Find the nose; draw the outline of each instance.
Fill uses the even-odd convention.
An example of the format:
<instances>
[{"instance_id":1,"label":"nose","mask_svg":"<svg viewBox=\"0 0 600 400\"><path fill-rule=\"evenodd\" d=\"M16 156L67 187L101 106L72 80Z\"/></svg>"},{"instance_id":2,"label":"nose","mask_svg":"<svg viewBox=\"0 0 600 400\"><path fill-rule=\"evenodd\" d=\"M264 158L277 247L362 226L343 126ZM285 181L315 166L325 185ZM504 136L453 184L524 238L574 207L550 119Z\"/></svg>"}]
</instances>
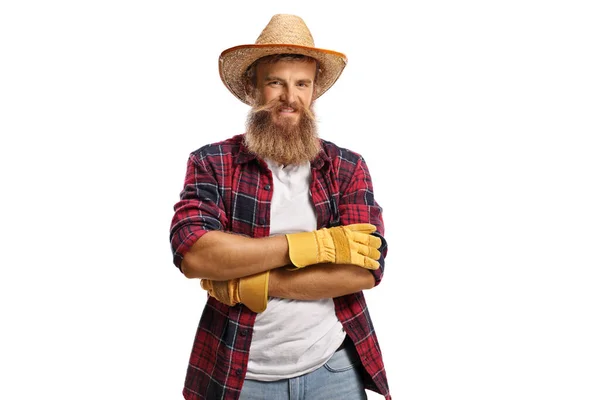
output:
<instances>
[{"instance_id":1,"label":"nose","mask_svg":"<svg viewBox=\"0 0 600 400\"><path fill-rule=\"evenodd\" d=\"M281 99L281 101L289 103L293 103L295 99L296 95L294 90L293 87L287 86L282 90L282 91L280 99Z\"/></svg>"}]
</instances>

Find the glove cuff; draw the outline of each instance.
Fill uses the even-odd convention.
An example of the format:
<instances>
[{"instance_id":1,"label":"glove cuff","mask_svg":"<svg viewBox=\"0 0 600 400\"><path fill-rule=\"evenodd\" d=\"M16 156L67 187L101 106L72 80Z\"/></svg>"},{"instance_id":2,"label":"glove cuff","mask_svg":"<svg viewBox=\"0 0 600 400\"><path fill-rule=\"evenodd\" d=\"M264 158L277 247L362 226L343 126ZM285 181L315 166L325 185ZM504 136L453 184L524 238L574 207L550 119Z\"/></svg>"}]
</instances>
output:
<instances>
[{"instance_id":1,"label":"glove cuff","mask_svg":"<svg viewBox=\"0 0 600 400\"><path fill-rule=\"evenodd\" d=\"M303 232L286 235L289 249L288 253L291 261L295 266L299 268L314 264L318 262L318 245L317 240L313 231L309 232Z\"/></svg>"},{"instance_id":2,"label":"glove cuff","mask_svg":"<svg viewBox=\"0 0 600 400\"><path fill-rule=\"evenodd\" d=\"M246 277L240 278L239 291L240 301L251 310L258 313L264 311L267 306L268 299L269 271L268 271Z\"/></svg>"}]
</instances>

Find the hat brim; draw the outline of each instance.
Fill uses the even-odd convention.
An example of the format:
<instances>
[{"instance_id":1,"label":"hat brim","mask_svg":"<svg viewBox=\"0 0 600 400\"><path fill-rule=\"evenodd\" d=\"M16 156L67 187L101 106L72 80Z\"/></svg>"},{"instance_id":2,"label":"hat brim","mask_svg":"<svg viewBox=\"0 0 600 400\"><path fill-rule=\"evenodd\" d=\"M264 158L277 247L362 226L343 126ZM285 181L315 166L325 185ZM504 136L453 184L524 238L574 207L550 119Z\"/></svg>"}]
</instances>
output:
<instances>
[{"instance_id":1,"label":"hat brim","mask_svg":"<svg viewBox=\"0 0 600 400\"><path fill-rule=\"evenodd\" d=\"M338 79L347 63L347 58L344 54L335 51L289 44L255 44L253 45L243 45L230 48L222 52L219 58L219 71L222 81L234 96L246 104L250 105L246 95L244 84L244 76L248 67L255 61L262 57L277 54L296 54L305 55L316 59L319 63L320 70L314 99L318 98L330 88Z\"/></svg>"}]
</instances>

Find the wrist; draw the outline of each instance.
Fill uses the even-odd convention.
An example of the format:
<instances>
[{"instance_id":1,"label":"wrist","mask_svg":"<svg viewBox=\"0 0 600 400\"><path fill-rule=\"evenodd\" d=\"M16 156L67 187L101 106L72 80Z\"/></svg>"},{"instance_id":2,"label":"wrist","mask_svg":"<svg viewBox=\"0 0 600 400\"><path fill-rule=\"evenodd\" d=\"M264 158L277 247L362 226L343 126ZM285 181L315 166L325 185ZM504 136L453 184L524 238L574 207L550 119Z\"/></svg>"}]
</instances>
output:
<instances>
[{"instance_id":1,"label":"wrist","mask_svg":"<svg viewBox=\"0 0 600 400\"><path fill-rule=\"evenodd\" d=\"M280 297L281 288L282 274L282 268L278 268L270 270L270 274L268 286L268 290L269 296L276 297Z\"/></svg>"}]
</instances>

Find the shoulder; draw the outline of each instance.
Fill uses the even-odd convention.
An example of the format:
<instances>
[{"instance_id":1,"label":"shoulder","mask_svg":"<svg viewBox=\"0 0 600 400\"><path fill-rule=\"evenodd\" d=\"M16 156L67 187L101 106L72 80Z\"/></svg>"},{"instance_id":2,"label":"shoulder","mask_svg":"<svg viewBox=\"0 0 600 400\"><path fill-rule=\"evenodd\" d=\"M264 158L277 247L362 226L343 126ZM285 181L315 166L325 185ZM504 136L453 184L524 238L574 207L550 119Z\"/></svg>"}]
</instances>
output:
<instances>
[{"instance_id":1,"label":"shoulder","mask_svg":"<svg viewBox=\"0 0 600 400\"><path fill-rule=\"evenodd\" d=\"M322 139L321 141L323 150L332 161L333 165L340 164L350 164L355 166L360 163L365 163L362 155L355 151L351 150L347 148L341 147L332 142Z\"/></svg>"},{"instance_id":2,"label":"shoulder","mask_svg":"<svg viewBox=\"0 0 600 400\"><path fill-rule=\"evenodd\" d=\"M243 144L243 134L239 134L228 139L204 145L191 153L190 157L197 161L203 161L205 160L212 161L225 158L232 158L239 154Z\"/></svg>"}]
</instances>

